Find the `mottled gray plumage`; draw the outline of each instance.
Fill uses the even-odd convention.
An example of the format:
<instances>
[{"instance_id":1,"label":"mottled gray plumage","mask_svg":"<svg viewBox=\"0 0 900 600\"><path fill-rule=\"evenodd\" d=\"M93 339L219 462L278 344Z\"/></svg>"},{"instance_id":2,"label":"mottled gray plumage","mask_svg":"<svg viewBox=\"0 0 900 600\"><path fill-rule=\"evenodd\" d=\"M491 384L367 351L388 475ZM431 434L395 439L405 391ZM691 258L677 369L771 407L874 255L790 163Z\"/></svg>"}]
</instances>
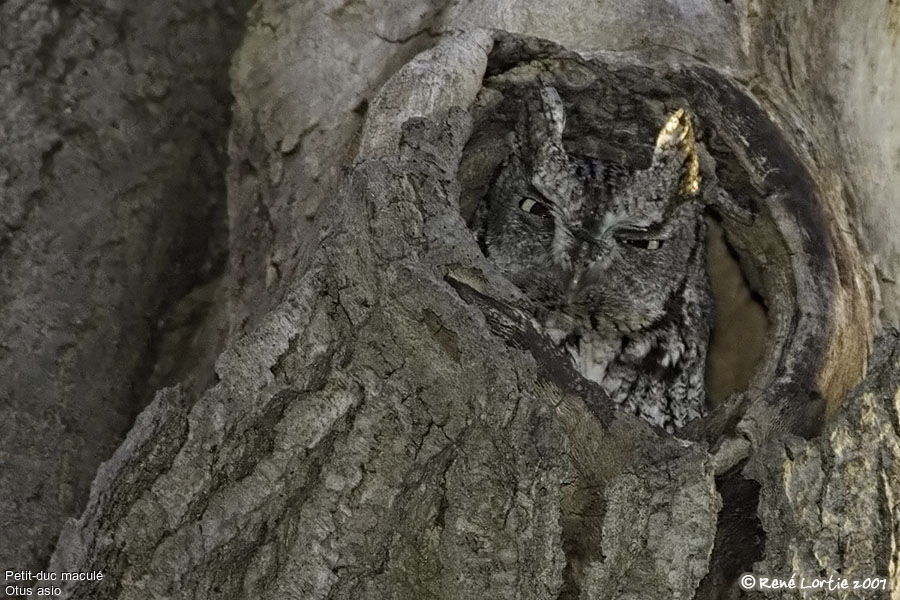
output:
<instances>
[{"instance_id":1,"label":"mottled gray plumage","mask_svg":"<svg viewBox=\"0 0 900 600\"><path fill-rule=\"evenodd\" d=\"M712 304L705 261L705 225L698 196L699 179L695 143L690 117L679 109L660 130L650 168L636 171L567 153L561 140L566 121L563 104L555 88L542 86L525 93L510 155L499 168L473 224L486 255L534 302L534 319L553 340L567 348L581 374L598 382L618 405L671 432L705 412L704 373L707 343L712 319Z\"/></svg>"}]
</instances>

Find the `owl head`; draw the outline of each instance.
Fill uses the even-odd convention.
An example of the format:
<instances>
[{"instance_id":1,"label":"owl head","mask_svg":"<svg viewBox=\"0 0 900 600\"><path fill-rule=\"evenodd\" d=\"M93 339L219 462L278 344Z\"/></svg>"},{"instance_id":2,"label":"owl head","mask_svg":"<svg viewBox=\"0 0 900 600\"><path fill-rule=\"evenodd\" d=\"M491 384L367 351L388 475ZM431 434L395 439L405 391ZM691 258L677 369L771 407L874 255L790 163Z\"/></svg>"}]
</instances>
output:
<instances>
[{"instance_id":1,"label":"owl head","mask_svg":"<svg viewBox=\"0 0 900 600\"><path fill-rule=\"evenodd\" d=\"M593 159L569 155L561 142L566 120L563 103L554 87L544 86L525 93L509 157L499 168L488 193L480 234L483 249L513 283L540 306L610 325L623 332L643 329L664 318L668 311L678 310L688 290L687 277L704 257L702 208L697 198L700 181L696 145L690 116L683 110L676 111L663 124L657 136L650 167L637 171Z\"/></svg>"}]
</instances>

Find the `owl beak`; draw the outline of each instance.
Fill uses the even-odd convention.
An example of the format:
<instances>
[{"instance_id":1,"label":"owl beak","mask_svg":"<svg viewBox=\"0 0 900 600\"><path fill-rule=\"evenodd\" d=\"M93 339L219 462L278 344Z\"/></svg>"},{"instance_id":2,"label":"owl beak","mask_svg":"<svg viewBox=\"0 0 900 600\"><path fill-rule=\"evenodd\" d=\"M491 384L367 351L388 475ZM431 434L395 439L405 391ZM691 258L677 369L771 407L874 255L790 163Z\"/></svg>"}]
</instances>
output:
<instances>
[{"instance_id":1,"label":"owl beak","mask_svg":"<svg viewBox=\"0 0 900 600\"><path fill-rule=\"evenodd\" d=\"M581 272L576 271L570 279L567 287L565 299L567 305L573 305L577 303L576 301L580 287L582 274Z\"/></svg>"}]
</instances>

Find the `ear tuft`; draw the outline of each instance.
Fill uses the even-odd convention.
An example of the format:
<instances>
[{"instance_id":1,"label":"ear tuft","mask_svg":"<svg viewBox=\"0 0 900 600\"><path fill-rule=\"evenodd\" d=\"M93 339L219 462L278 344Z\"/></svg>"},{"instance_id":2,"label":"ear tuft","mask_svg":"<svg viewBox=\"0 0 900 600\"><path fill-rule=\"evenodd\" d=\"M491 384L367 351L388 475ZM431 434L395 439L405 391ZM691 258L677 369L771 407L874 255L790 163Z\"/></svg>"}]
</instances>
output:
<instances>
[{"instance_id":1,"label":"ear tuft","mask_svg":"<svg viewBox=\"0 0 900 600\"><path fill-rule=\"evenodd\" d=\"M528 154L536 154L549 144L561 146L565 122L564 104L556 89L551 86L528 87L523 99L523 118L518 122L517 133L522 149Z\"/></svg>"},{"instance_id":2,"label":"ear tuft","mask_svg":"<svg viewBox=\"0 0 900 600\"><path fill-rule=\"evenodd\" d=\"M561 140L565 125L565 115L563 102L557 90L551 86L544 86L539 90L540 98L540 106L546 121L549 125L555 137Z\"/></svg>"},{"instance_id":3,"label":"ear tuft","mask_svg":"<svg viewBox=\"0 0 900 600\"><path fill-rule=\"evenodd\" d=\"M528 87L524 92L522 100L522 115L517 124L516 133L519 144L516 150L525 166L529 180L533 187L547 199L566 210L575 211L580 205L580 200L577 196L577 186L571 175L569 159L563 143L563 134L565 126L565 107L560 95L554 87L546 85Z\"/></svg>"},{"instance_id":4,"label":"ear tuft","mask_svg":"<svg viewBox=\"0 0 900 600\"><path fill-rule=\"evenodd\" d=\"M699 163L692 123L689 114L683 109L678 109L669 118L658 134L654 154L653 163L658 164L672 164L677 171L679 179L679 190L682 195L689 196L696 194L699 189L700 178L699 173Z\"/></svg>"}]
</instances>

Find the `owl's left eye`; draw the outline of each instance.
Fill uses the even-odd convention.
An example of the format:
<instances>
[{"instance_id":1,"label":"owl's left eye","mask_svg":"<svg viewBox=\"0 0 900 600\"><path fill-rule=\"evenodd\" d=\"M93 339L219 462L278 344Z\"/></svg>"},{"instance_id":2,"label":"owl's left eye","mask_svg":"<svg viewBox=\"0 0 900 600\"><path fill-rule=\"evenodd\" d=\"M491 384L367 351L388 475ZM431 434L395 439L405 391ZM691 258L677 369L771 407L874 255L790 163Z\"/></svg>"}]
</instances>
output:
<instances>
[{"instance_id":1,"label":"owl's left eye","mask_svg":"<svg viewBox=\"0 0 900 600\"><path fill-rule=\"evenodd\" d=\"M651 237L646 230L626 230L618 233L615 237L617 242L636 248L647 250L658 250L663 246L664 240L656 237Z\"/></svg>"},{"instance_id":2,"label":"owl's left eye","mask_svg":"<svg viewBox=\"0 0 900 600\"><path fill-rule=\"evenodd\" d=\"M520 199L519 208L523 211L541 218L547 218L551 216L551 212L545 203L528 197Z\"/></svg>"},{"instance_id":3,"label":"owl's left eye","mask_svg":"<svg viewBox=\"0 0 900 600\"><path fill-rule=\"evenodd\" d=\"M634 247L650 250L657 250L661 248L663 244L663 240L657 239L626 239L628 238L619 240Z\"/></svg>"}]
</instances>

